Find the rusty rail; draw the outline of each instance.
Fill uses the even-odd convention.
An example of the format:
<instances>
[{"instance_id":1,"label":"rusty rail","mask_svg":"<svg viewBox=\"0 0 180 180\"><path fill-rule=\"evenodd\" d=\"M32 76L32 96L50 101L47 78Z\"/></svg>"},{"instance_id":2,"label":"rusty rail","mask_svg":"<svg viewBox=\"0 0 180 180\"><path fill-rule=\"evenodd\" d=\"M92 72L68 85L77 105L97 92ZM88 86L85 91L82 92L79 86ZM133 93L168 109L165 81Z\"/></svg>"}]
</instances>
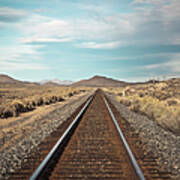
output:
<instances>
[{"instance_id":1,"label":"rusty rail","mask_svg":"<svg viewBox=\"0 0 180 180\"><path fill-rule=\"evenodd\" d=\"M104 96L104 101L109 112L112 119L119 134L121 139L122 140L126 150L131 161L136 172L140 179L141 180L145 180L145 178L135 158L126 140L125 136L124 136L122 131L118 124L116 119L105 97Z\"/></svg>"},{"instance_id":2,"label":"rusty rail","mask_svg":"<svg viewBox=\"0 0 180 180\"><path fill-rule=\"evenodd\" d=\"M73 121L61 137L49 153L39 166L30 178L30 180L36 180L40 177L42 172L43 172L46 167L46 166L51 159L54 155L59 147L63 142L64 140L71 130L75 125L78 121L82 115L86 110L93 98L93 95L87 102L81 110Z\"/></svg>"}]
</instances>

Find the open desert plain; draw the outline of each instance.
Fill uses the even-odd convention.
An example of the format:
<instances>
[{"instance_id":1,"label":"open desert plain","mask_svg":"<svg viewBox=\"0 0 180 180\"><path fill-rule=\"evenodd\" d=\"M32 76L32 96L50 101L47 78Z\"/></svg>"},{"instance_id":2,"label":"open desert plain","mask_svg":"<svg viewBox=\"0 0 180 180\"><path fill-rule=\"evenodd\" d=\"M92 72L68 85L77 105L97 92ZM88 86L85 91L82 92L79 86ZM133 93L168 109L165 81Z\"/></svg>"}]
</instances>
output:
<instances>
[{"instance_id":1,"label":"open desert plain","mask_svg":"<svg viewBox=\"0 0 180 180\"><path fill-rule=\"evenodd\" d=\"M50 82L42 84L18 81L6 75L0 75L0 156L1 154L0 164L1 170L0 175L0 179L29 179L52 148L67 129L82 107L93 94L92 103L83 116L82 120L93 103L96 109L95 116L100 112L104 105L97 105L102 99L96 100L100 96L106 97L130 147L145 178L150 179L180 179L180 160L179 162L180 151L180 79L176 78L163 81L150 81L143 83L128 83L100 76L95 76L89 79L79 81L69 85L60 85ZM56 166L55 168L56 175L53 174L53 170L47 170L51 171L50 175L46 173L49 179L65 179L91 177L101 178L105 177L117 179L124 177L125 179L138 178L134 175L129 177L126 169L121 169L121 166L116 165L116 173L112 170L107 172L108 162L113 164L107 156L112 156L108 154L108 150L97 142L96 149L101 149L101 156L98 157L99 152L93 150L95 147L87 147L85 151L70 144L74 137L78 138L78 128L86 128L80 120L80 124L76 128L63 146L63 150L57 158L64 162L64 157L71 145L73 147L70 151L71 157L73 152L80 153L78 157L79 161L76 167L72 166L72 162L68 165L61 165L61 171L57 177ZM92 133L96 136L96 142L101 133L107 133L107 138L111 138L112 132L110 133L99 125L100 119L93 118L90 124ZM93 158L96 161L91 166L87 164L82 164L83 158L92 163ZM91 168L95 170L99 161L98 169L100 166L102 170L92 173ZM81 140L80 136L76 143L85 143L85 138ZM91 138L90 129L83 135ZM89 159L83 153L88 152ZM120 153L116 158L122 159ZM77 156L74 156L74 162ZM113 144L109 145L113 148ZM65 173L69 172L69 176ZM96 131L99 131L99 136ZM50 139L56 137L55 139Z\"/></svg>"},{"instance_id":2,"label":"open desert plain","mask_svg":"<svg viewBox=\"0 0 180 180\"><path fill-rule=\"evenodd\" d=\"M94 92L93 88L83 87L77 87L59 86L58 84L48 83L41 85L37 83L33 83L25 82L18 81L6 75L0 75L0 149L1 159L0 165L1 169L0 174L1 174L0 179L4 179L7 174L16 171L13 169L21 168L23 161L26 161L27 156L32 153L33 148L37 146L43 139L51 133L74 113L74 111Z\"/></svg>"}]
</instances>

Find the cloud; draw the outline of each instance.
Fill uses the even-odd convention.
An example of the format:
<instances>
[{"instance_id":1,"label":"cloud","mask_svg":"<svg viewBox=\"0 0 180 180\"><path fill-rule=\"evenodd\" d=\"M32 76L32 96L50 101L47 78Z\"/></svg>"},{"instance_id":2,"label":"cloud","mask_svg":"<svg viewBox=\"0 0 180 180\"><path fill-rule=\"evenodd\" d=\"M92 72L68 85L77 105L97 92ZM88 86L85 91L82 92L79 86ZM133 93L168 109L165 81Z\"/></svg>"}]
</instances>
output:
<instances>
[{"instance_id":1,"label":"cloud","mask_svg":"<svg viewBox=\"0 0 180 180\"><path fill-rule=\"evenodd\" d=\"M144 4L146 2L143 0L135 0L130 3L132 4Z\"/></svg>"},{"instance_id":2,"label":"cloud","mask_svg":"<svg viewBox=\"0 0 180 180\"><path fill-rule=\"evenodd\" d=\"M144 68L144 74L151 71L156 73L159 69L164 71L179 73L180 71L179 56L173 55L172 49L167 47L173 47L170 45L180 45L180 10L180 0L134 0L129 10L121 12L119 11L119 7L116 8L113 3L119 2L105 0L100 7L100 2L92 3L92 6L79 6L74 5L69 7L70 14L66 15L65 11L57 12L55 7L54 11L47 9L32 9L32 11L27 11L5 7L0 7L0 31L4 28L8 27L8 31L2 31L4 35L9 35L7 42L10 38L12 40L6 43L9 45L6 47L0 47L1 56L0 57L0 70L8 71L19 70L38 69L42 70L47 68L44 64L43 57L48 60L52 53L46 52L46 47L48 50L48 43L57 43L72 42L70 44L75 47L82 48L90 48L98 51L100 49L109 50L104 53L95 53L90 55L90 51L82 51L79 49L73 49L72 52L77 50L80 57L79 59L83 59L115 61L127 61L128 67L132 66L135 73L135 68L141 66ZM144 67L142 64L147 64L149 60L155 60L155 58L166 61L165 63L157 64L152 64ZM69 58L65 49L62 59ZM14 29L12 33L9 32L10 28ZM38 42L40 44L45 44L42 46L37 46ZM154 46L159 48L154 52ZM136 60L131 65L130 60ZM168 49L168 52L164 52L165 48ZM138 63L139 66L135 63L138 61L143 63ZM111 51L112 49L116 49L116 51ZM168 45L168 46L164 48L164 45ZM150 54L153 50L154 54ZM149 52L146 51L149 47ZM122 51L122 57L120 54ZM3 39L5 42L6 38ZM78 9L73 9L75 7ZM105 57L100 57L101 55Z\"/></svg>"},{"instance_id":3,"label":"cloud","mask_svg":"<svg viewBox=\"0 0 180 180\"><path fill-rule=\"evenodd\" d=\"M152 0L142 1L143 2L149 5L147 6L135 6L136 11L135 12L133 18L131 17L127 18L133 23L136 30L136 35L132 37L135 39L140 39L144 45L145 42L147 45L150 44L170 44L168 45L178 44L177 40L180 34L180 10L179 12L180 5L180 1L174 0L171 1L167 0L155 0L157 1Z\"/></svg>"},{"instance_id":4,"label":"cloud","mask_svg":"<svg viewBox=\"0 0 180 180\"><path fill-rule=\"evenodd\" d=\"M44 47L43 45L39 46L41 45L15 45L17 46L0 47L1 56L0 57L0 71L8 71L27 70L38 70L47 69L47 68L43 63L39 63L41 62L41 53L38 51L39 49Z\"/></svg>"},{"instance_id":5,"label":"cloud","mask_svg":"<svg viewBox=\"0 0 180 180\"><path fill-rule=\"evenodd\" d=\"M131 4L147 4L160 5L170 2L169 0L134 0L134 2L133 0Z\"/></svg>"},{"instance_id":6,"label":"cloud","mask_svg":"<svg viewBox=\"0 0 180 180\"><path fill-rule=\"evenodd\" d=\"M179 9L180 5L180 1L176 0L134 0L132 4L133 11L128 13L122 13L112 12L112 8L109 13L101 13L100 10L104 8L104 11L108 12L106 5L99 8L92 5L89 8L84 5L77 7L81 10L87 8L94 16L87 17L71 17L64 19L42 16L33 11L31 13L18 9L14 9L6 7L0 7L0 27L3 28L5 22L16 22L14 27L21 31L23 35L19 40L22 43L29 43L38 42L42 43L49 42L69 42L75 40L82 40L84 47L100 47L104 48L105 46L109 47L119 41L121 44L145 46L157 44L180 44L179 36L180 32L180 13ZM139 6L142 4L148 4L148 6ZM117 48L116 45L111 47ZM23 18L25 20L19 22ZM85 42L95 42L93 43L87 43Z\"/></svg>"},{"instance_id":7,"label":"cloud","mask_svg":"<svg viewBox=\"0 0 180 180\"><path fill-rule=\"evenodd\" d=\"M4 46L0 46L0 53L1 51L0 60L0 71L3 72L3 71L8 72L16 71L35 70L44 70L49 68L43 63L42 54L42 53L38 51L46 46L42 45L36 45L18 44L12 44L14 45Z\"/></svg>"},{"instance_id":8,"label":"cloud","mask_svg":"<svg viewBox=\"0 0 180 180\"><path fill-rule=\"evenodd\" d=\"M121 18L110 16L104 18L99 21L100 20L94 19L81 19L67 20L51 18L41 16L33 15L32 17L27 19L26 22L19 24L18 27L25 34L23 38L22 37L21 42L25 43L34 42L46 42L44 41L50 42L48 41L54 42L52 41L59 42L64 42L74 40L82 40L86 41L105 40L109 42L116 39L117 35L121 34L122 36L129 33L131 31L133 31L133 29L129 23L128 21L124 20Z\"/></svg>"},{"instance_id":9,"label":"cloud","mask_svg":"<svg viewBox=\"0 0 180 180\"><path fill-rule=\"evenodd\" d=\"M28 15L29 14L25 11L19 9L15 9L7 7L0 7L0 22L10 23L19 21L24 18L24 17Z\"/></svg>"},{"instance_id":10,"label":"cloud","mask_svg":"<svg viewBox=\"0 0 180 180\"><path fill-rule=\"evenodd\" d=\"M179 12L180 3L176 0L171 1L167 0L134 0L132 5L133 11L128 13L118 13L100 14L99 10L94 11L92 7L86 8L94 14L94 16L77 18L71 17L64 19L48 17L43 16L36 14L32 14L26 18L26 21L19 23L16 27L23 32L24 36L20 40L21 43L29 43L38 42L42 43L51 42L64 42L77 41L79 40L83 42L76 46L86 48L94 48L98 49L103 48L118 48L117 42L121 42L120 45L122 44L127 46L130 45L142 46L163 45L176 45L180 44L179 35L180 37L180 10ZM148 6L139 6L139 4L148 4ZM80 7L81 11L84 7Z\"/></svg>"},{"instance_id":11,"label":"cloud","mask_svg":"<svg viewBox=\"0 0 180 180\"><path fill-rule=\"evenodd\" d=\"M28 63L24 62L20 63L14 62L0 62L0 70L1 72L6 71L6 72L9 71L9 72L13 71L24 70L22 71L27 70L43 70L48 69L48 67L42 64L38 63L30 63L26 62Z\"/></svg>"},{"instance_id":12,"label":"cloud","mask_svg":"<svg viewBox=\"0 0 180 180\"><path fill-rule=\"evenodd\" d=\"M121 42L111 42L103 43L89 42L85 42L83 43L77 44L74 46L84 48L99 49L111 49L119 47L122 45Z\"/></svg>"},{"instance_id":13,"label":"cloud","mask_svg":"<svg viewBox=\"0 0 180 180\"><path fill-rule=\"evenodd\" d=\"M0 27L4 25L3 23L9 22L15 22L12 26L20 31L22 35L17 41L21 44L14 48L4 49L0 48L1 54L1 58L3 61L16 60L22 61L25 59L27 64L27 58L32 61L41 59L41 54L38 49L42 48L35 45L37 43L50 43L57 42L55 43L71 42L76 47L80 48L103 49L113 49L131 45L145 47L156 45L180 45L180 13L179 9L180 5L180 1L176 0L169 1L167 0L135 0L131 5L134 11L127 13L119 13L110 11L110 13L100 13L100 9L103 9L103 6L94 10L93 6L87 8L95 16L85 17L73 17L69 16L67 19L49 17L37 14L39 12L28 13L25 11L17 9L5 8L0 8ZM178 71L177 64L178 66L178 60L170 60L174 57L169 54L169 57L171 64L162 64L165 68L169 67L173 72ZM126 59L131 59L131 57L115 57L115 60ZM151 69L156 68L157 64L145 67ZM23 21L19 21L23 18Z\"/></svg>"},{"instance_id":14,"label":"cloud","mask_svg":"<svg viewBox=\"0 0 180 180\"><path fill-rule=\"evenodd\" d=\"M27 21L23 23L18 26L28 35L37 35L41 37L44 36L52 36L50 35L56 36L60 35L60 33L65 31L69 26L68 27L68 22L64 20L60 19L52 18L47 17L38 15L36 14L34 14L25 20Z\"/></svg>"},{"instance_id":15,"label":"cloud","mask_svg":"<svg viewBox=\"0 0 180 180\"><path fill-rule=\"evenodd\" d=\"M69 22L59 19L51 18L43 16L37 15L38 14L33 14L31 17L27 18L25 22L21 23L18 24L17 27L22 33L23 31L24 37L19 38L19 42L24 43L42 43L57 42L61 43L62 42L68 42L72 41L71 33L68 33L69 29L72 31L72 27L71 29L68 23Z\"/></svg>"},{"instance_id":16,"label":"cloud","mask_svg":"<svg viewBox=\"0 0 180 180\"><path fill-rule=\"evenodd\" d=\"M10 60L12 61L13 60L17 61L18 59L21 63L23 61L27 61L27 57L29 56L33 59L35 59L39 60L41 57L41 53L38 51L39 49L44 47L44 45L27 45L15 44L17 45L7 46L0 46L0 53L1 51L0 61L6 62Z\"/></svg>"},{"instance_id":17,"label":"cloud","mask_svg":"<svg viewBox=\"0 0 180 180\"><path fill-rule=\"evenodd\" d=\"M179 57L176 58L169 61L169 62L162 64L161 63L162 67L163 67L167 69L170 69L172 73L173 73L177 74L175 73L180 74L180 54ZM160 66L159 68L161 68Z\"/></svg>"},{"instance_id":18,"label":"cloud","mask_svg":"<svg viewBox=\"0 0 180 180\"><path fill-rule=\"evenodd\" d=\"M23 43L44 43L59 42L68 42L72 41L72 38L40 38L36 37L38 38L34 37L29 37L31 38L24 38L20 39L20 42Z\"/></svg>"},{"instance_id":19,"label":"cloud","mask_svg":"<svg viewBox=\"0 0 180 180\"><path fill-rule=\"evenodd\" d=\"M180 53L178 54L177 54L173 56L172 56L170 60L164 63L156 64L147 65L144 67L142 68L149 69L163 69L169 71L170 69L171 73L180 74Z\"/></svg>"},{"instance_id":20,"label":"cloud","mask_svg":"<svg viewBox=\"0 0 180 180\"><path fill-rule=\"evenodd\" d=\"M0 59L0 70L1 72L4 71L8 72L22 70L22 71L27 70L41 70L46 69L48 68L44 65L40 63L41 59L41 53L38 52L38 50L45 46L41 46L21 45L16 45L16 47L13 46L9 47L0 47L1 56Z\"/></svg>"}]
</instances>

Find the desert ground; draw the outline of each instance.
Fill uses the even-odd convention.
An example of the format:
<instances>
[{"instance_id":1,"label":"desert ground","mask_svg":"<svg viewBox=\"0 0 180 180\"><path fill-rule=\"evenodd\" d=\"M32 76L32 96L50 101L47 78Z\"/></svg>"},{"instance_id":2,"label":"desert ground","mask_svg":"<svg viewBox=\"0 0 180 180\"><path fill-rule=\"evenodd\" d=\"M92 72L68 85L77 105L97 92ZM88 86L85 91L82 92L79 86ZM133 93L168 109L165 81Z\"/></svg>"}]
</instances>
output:
<instances>
[{"instance_id":1,"label":"desert ground","mask_svg":"<svg viewBox=\"0 0 180 180\"><path fill-rule=\"evenodd\" d=\"M0 89L0 147L0 151L7 149L9 146L13 146L19 138L28 134L28 132L31 132L33 128L33 124L41 118L46 116L56 109L69 103L73 100L77 99L82 96L88 93L92 88L83 87L79 88L73 87L74 88L69 87L49 86L30 85L8 84L1 84Z\"/></svg>"},{"instance_id":2,"label":"desert ground","mask_svg":"<svg viewBox=\"0 0 180 180\"><path fill-rule=\"evenodd\" d=\"M0 118L2 119L4 118L15 117L22 113L34 110L35 109L40 106L45 105L53 104L53 103L65 101L67 99L76 94L79 94L86 91L88 89L86 88L73 88L69 87L49 86L32 85L12 84L1 84L0 89Z\"/></svg>"},{"instance_id":3,"label":"desert ground","mask_svg":"<svg viewBox=\"0 0 180 180\"><path fill-rule=\"evenodd\" d=\"M8 83L0 82L0 153L1 157L0 164L2 171L0 174L0 179L8 174L13 172L23 164L34 148L37 148L39 143L71 116L79 106L83 104L98 88L102 89L112 102L119 112L139 135L142 141L142 147L145 153L152 153L157 155L159 164L163 171L172 172L174 178L179 179L180 165L178 158L180 154L180 144L178 143L180 139L180 79L176 78L164 81L155 82L153 81L142 83L128 83L110 79L104 77L96 76L90 79L81 81L71 86L61 86L50 83L42 85L36 83L18 82L5 77L5 79Z\"/></svg>"},{"instance_id":4,"label":"desert ground","mask_svg":"<svg viewBox=\"0 0 180 180\"><path fill-rule=\"evenodd\" d=\"M153 82L145 84L144 83L140 84L136 84L124 87L118 88L104 88L105 91L113 93L116 97L117 101L129 108L130 110L140 114L148 116L149 118L150 119L156 122L162 127L167 130L172 132L177 135L180 135L180 79L174 79L176 78L165 81L159 82L157 82L153 83Z\"/></svg>"}]
</instances>

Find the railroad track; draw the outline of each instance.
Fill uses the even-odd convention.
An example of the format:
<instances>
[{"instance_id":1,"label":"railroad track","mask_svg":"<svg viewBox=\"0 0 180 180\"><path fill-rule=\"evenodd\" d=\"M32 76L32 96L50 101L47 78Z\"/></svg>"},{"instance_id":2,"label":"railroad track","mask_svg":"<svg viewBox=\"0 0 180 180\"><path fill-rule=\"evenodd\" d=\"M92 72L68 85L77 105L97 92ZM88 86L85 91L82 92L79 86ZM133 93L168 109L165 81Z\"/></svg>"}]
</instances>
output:
<instances>
[{"instance_id":1,"label":"railroad track","mask_svg":"<svg viewBox=\"0 0 180 180\"><path fill-rule=\"evenodd\" d=\"M63 133L61 128L55 132L42 143L39 148L39 152L35 152L27 161L26 165L23 166L21 170L11 174L11 179L28 179L32 180L41 179L48 179L52 180L63 179L98 179L102 180L107 179L123 179L127 180L140 179L142 180L147 179L170 179L168 172L160 172L157 165L156 158L152 156L144 156L142 150L135 147L134 145L138 138L138 134L123 135L119 125L123 125L123 129L128 128L126 123L120 120L118 114L108 99L104 97L103 91L97 90L93 98L90 98L80 112L75 115L76 117L69 120L64 126ZM135 156L131 153L135 151ZM133 146L132 151L130 148ZM129 142L131 146L129 148ZM126 138L128 140L127 144Z\"/></svg>"}]
</instances>

